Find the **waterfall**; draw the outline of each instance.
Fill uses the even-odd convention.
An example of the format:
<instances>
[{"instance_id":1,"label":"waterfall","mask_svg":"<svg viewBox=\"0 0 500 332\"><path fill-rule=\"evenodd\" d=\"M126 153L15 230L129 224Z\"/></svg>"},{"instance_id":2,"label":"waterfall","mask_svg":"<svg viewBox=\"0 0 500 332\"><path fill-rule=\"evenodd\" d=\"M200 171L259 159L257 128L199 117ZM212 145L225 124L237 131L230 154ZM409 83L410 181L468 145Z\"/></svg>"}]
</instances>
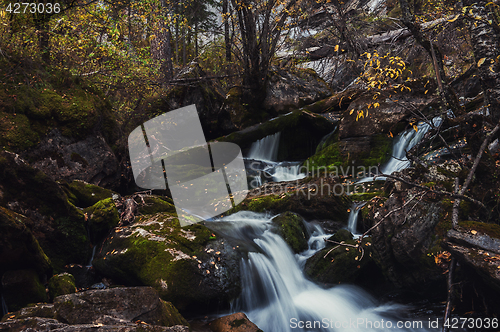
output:
<instances>
[{"instance_id":1,"label":"waterfall","mask_svg":"<svg viewBox=\"0 0 500 332\"><path fill-rule=\"evenodd\" d=\"M281 132L275 133L277 134L267 136L253 143L250 148L247 159L253 159L267 161L276 161L278 154L279 143Z\"/></svg>"},{"instance_id":2,"label":"waterfall","mask_svg":"<svg viewBox=\"0 0 500 332\"><path fill-rule=\"evenodd\" d=\"M424 136L432 127L431 125L425 122L419 122L417 126L417 132L415 129L411 128L399 134L395 140L393 145L392 156L381 168L382 174L391 174L394 172L402 170L410 166L410 162L406 157L406 152L412 149L415 145L419 143ZM441 117L436 117L431 120L432 124L436 127L440 125L442 121ZM372 181L373 177L369 176L358 181L357 183ZM379 177L378 180L386 180L382 177Z\"/></svg>"},{"instance_id":3,"label":"waterfall","mask_svg":"<svg viewBox=\"0 0 500 332\"><path fill-rule=\"evenodd\" d=\"M300 257L309 255L322 248L318 245L316 249L311 248L296 256L281 237L272 231L273 226L272 217L265 214L244 211L207 223L209 227L226 232L228 237L241 243L240 247L249 248L248 257L241 260L242 293L238 299L233 302L232 312L243 311L262 331L283 332L291 332L297 328L301 331L414 331L410 329L397 329L395 320L402 310L402 306L394 304L378 305L370 295L355 286L342 285L327 289L322 288L306 278L299 263ZM313 246L318 244L318 236L325 237L319 232L308 243ZM308 322L315 325L313 329L302 329L300 325ZM391 325L393 329L379 327L382 321ZM354 329L352 324L358 324Z\"/></svg>"},{"instance_id":4,"label":"waterfall","mask_svg":"<svg viewBox=\"0 0 500 332\"><path fill-rule=\"evenodd\" d=\"M364 202L360 203L353 203L353 204L350 209L350 212L348 221L348 225L347 229L354 235L359 235L357 232L357 226L358 216L361 209L366 203L367 202Z\"/></svg>"},{"instance_id":5,"label":"waterfall","mask_svg":"<svg viewBox=\"0 0 500 332\"><path fill-rule=\"evenodd\" d=\"M261 172L265 173L272 182L293 181L304 178L306 175L300 172L300 162L277 162L278 151L279 151L280 132L276 133L277 134L267 136L253 143L250 148L247 158L247 160L252 160L256 162L260 162L260 165L252 163L248 164L252 168L250 173L254 173L261 174ZM254 177L253 183L259 186L263 184L262 179L260 177ZM253 170L254 166L259 166Z\"/></svg>"}]
</instances>

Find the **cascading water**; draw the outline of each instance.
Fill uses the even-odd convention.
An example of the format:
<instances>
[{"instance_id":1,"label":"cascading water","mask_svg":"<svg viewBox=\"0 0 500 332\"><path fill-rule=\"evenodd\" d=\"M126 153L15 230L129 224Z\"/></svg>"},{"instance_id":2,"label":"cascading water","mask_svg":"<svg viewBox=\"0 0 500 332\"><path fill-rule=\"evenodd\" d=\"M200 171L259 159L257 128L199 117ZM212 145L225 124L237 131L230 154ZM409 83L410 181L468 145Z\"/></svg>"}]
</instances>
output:
<instances>
[{"instance_id":1,"label":"cascading water","mask_svg":"<svg viewBox=\"0 0 500 332\"><path fill-rule=\"evenodd\" d=\"M432 127L428 122L419 122L417 126L417 130L411 128L398 135L394 142L392 153L392 155L388 162L381 167L382 174L391 174L394 172L402 170L410 166L410 162L406 157L406 152L412 149L424 136ZM442 121L441 117L436 117L431 120L434 127L436 127L440 125ZM357 184L374 180L372 176L368 176L358 181ZM386 180L382 177L378 177L377 180Z\"/></svg>"},{"instance_id":2,"label":"cascading water","mask_svg":"<svg viewBox=\"0 0 500 332\"><path fill-rule=\"evenodd\" d=\"M353 203L353 204L350 209L350 212L348 221L348 225L347 229L354 235L359 235L357 232L357 226L358 216L361 209L366 203L367 202L362 202L364 203Z\"/></svg>"},{"instance_id":3,"label":"cascading water","mask_svg":"<svg viewBox=\"0 0 500 332\"><path fill-rule=\"evenodd\" d=\"M279 143L281 132L275 133L277 134L267 136L253 143L250 148L247 158L249 159L260 160L270 162L274 162L277 160L279 145Z\"/></svg>"},{"instance_id":4,"label":"cascading water","mask_svg":"<svg viewBox=\"0 0 500 332\"><path fill-rule=\"evenodd\" d=\"M241 261L242 294L233 304L233 312L242 311L265 332L288 332L297 329L303 331L411 331L414 329L398 329L396 322L398 314L402 312L403 307L395 304L379 305L365 292L355 286L338 286L328 289L322 288L305 278L299 263L300 257L310 255L321 248L317 240L324 234L316 233L314 240L309 241L310 245L316 245L317 249L311 248L300 255L294 255L282 238L272 231L273 226L272 218L267 215L244 211L211 222L209 226L226 232L228 237L241 243L247 248L254 248L248 252L248 258ZM303 329L308 323L312 327Z\"/></svg>"},{"instance_id":5,"label":"cascading water","mask_svg":"<svg viewBox=\"0 0 500 332\"><path fill-rule=\"evenodd\" d=\"M258 172L256 173L264 172L271 181L275 182L292 181L304 178L305 174L300 173L300 162L277 162L279 148L279 144L281 133L279 132L275 134L267 136L257 141L252 144L248 153L247 160L252 160L264 166L265 167L258 167ZM259 176L254 178L253 182L255 187L262 185L262 180ZM250 167L257 164L249 163Z\"/></svg>"},{"instance_id":6,"label":"cascading water","mask_svg":"<svg viewBox=\"0 0 500 332\"><path fill-rule=\"evenodd\" d=\"M0 299L1 305L2 317L6 314L8 313L8 308L6 303L3 297L3 295L0 290Z\"/></svg>"}]
</instances>

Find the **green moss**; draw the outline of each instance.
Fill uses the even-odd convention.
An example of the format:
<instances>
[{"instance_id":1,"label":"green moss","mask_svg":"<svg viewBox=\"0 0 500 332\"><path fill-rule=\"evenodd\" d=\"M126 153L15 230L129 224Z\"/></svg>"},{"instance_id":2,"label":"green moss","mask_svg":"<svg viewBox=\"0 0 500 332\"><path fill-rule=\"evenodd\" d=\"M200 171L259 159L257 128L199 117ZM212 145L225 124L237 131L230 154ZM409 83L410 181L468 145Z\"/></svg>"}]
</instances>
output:
<instances>
[{"instance_id":1,"label":"green moss","mask_svg":"<svg viewBox=\"0 0 500 332\"><path fill-rule=\"evenodd\" d=\"M353 236L351 232L346 229L340 229L340 230L336 232L333 236L330 237L330 240L338 242L349 241L353 239Z\"/></svg>"},{"instance_id":2,"label":"green moss","mask_svg":"<svg viewBox=\"0 0 500 332\"><path fill-rule=\"evenodd\" d=\"M176 210L172 200L170 198L166 197L145 196L144 199L144 204L141 204L139 208L139 213L144 214L155 214L161 212L176 213Z\"/></svg>"},{"instance_id":3,"label":"green moss","mask_svg":"<svg viewBox=\"0 0 500 332\"><path fill-rule=\"evenodd\" d=\"M301 217L294 213L290 212L286 212L278 216L273 219L273 223L277 225L278 228L277 232L285 241L295 253L299 253L307 249L308 245L306 236L307 232L305 226Z\"/></svg>"},{"instance_id":4,"label":"green moss","mask_svg":"<svg viewBox=\"0 0 500 332\"><path fill-rule=\"evenodd\" d=\"M326 168L330 173L337 174L345 173L352 176L352 173L362 170L368 171L370 166L376 166L382 164L390 158L392 147L392 139L383 134L372 136L370 144L370 151L367 153L360 153L355 156L344 150L342 147L344 143L341 141L334 143L308 158L305 164L310 172L317 172L318 169L322 170Z\"/></svg>"},{"instance_id":5,"label":"green moss","mask_svg":"<svg viewBox=\"0 0 500 332\"><path fill-rule=\"evenodd\" d=\"M380 191L375 191L377 192L358 193L354 193L350 195L351 200L356 201L368 201L377 196L382 196L384 193Z\"/></svg>"},{"instance_id":6,"label":"green moss","mask_svg":"<svg viewBox=\"0 0 500 332\"><path fill-rule=\"evenodd\" d=\"M480 222L474 221L459 221L459 226L468 230L475 230L482 233L494 238L500 239L500 225Z\"/></svg>"},{"instance_id":7,"label":"green moss","mask_svg":"<svg viewBox=\"0 0 500 332\"><path fill-rule=\"evenodd\" d=\"M105 189L98 186L87 183L79 180L71 181L68 186L64 186L66 192L72 196L70 197L75 197L77 201L71 202L76 206L84 208L91 206L95 204L101 200L112 197L113 193L111 190Z\"/></svg>"},{"instance_id":8,"label":"green moss","mask_svg":"<svg viewBox=\"0 0 500 332\"><path fill-rule=\"evenodd\" d=\"M49 295L50 299L54 300L57 296L74 293L76 292L75 280L74 276L68 273L63 273L54 276L50 279L48 283Z\"/></svg>"},{"instance_id":9,"label":"green moss","mask_svg":"<svg viewBox=\"0 0 500 332\"><path fill-rule=\"evenodd\" d=\"M108 234L110 230L118 225L120 220L119 214L113 199L111 198L107 198L100 201L90 207L85 209L84 211L88 218L90 236L93 243L97 243L103 239Z\"/></svg>"}]
</instances>

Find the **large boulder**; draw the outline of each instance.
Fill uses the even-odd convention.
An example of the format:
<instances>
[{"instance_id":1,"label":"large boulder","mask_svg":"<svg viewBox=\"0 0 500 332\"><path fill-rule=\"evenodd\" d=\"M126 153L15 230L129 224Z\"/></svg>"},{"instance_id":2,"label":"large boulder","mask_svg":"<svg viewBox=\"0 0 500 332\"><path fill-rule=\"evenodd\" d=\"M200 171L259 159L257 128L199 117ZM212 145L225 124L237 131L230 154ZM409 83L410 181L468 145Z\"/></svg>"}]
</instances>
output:
<instances>
[{"instance_id":1,"label":"large boulder","mask_svg":"<svg viewBox=\"0 0 500 332\"><path fill-rule=\"evenodd\" d=\"M56 313L56 318L61 322L74 325L79 324L96 324L110 318L116 321L129 322L143 321L149 324L166 326L183 325L188 325L187 322L170 303L165 302L160 299L157 292L152 287L136 287L128 288L122 287L102 290L94 290L59 296L54 301L54 309Z\"/></svg>"},{"instance_id":2,"label":"large boulder","mask_svg":"<svg viewBox=\"0 0 500 332\"><path fill-rule=\"evenodd\" d=\"M39 275L34 269L25 269L21 270L10 270L4 273L3 273L1 281L3 297L10 311L11 310L18 310L30 303L43 302L47 301L47 296L44 284Z\"/></svg>"},{"instance_id":3,"label":"large boulder","mask_svg":"<svg viewBox=\"0 0 500 332\"><path fill-rule=\"evenodd\" d=\"M287 212L281 214L273 218L273 222L277 227L277 232L285 241L295 253L300 253L308 248L308 241L307 231L305 226L304 221L300 216L292 212L287 211Z\"/></svg>"},{"instance_id":4,"label":"large boulder","mask_svg":"<svg viewBox=\"0 0 500 332\"><path fill-rule=\"evenodd\" d=\"M49 296L52 301L57 297L61 295L71 294L77 291L75 283L75 277L68 273L60 273L62 274L54 275L48 282L47 287L49 292Z\"/></svg>"},{"instance_id":5,"label":"large boulder","mask_svg":"<svg viewBox=\"0 0 500 332\"><path fill-rule=\"evenodd\" d=\"M331 95L331 91L326 82L322 79L312 69L297 69L293 72L278 69L274 71L271 71L266 91L266 97L264 101L264 107L271 110L275 113L282 113L287 112L292 109L296 109L325 98Z\"/></svg>"},{"instance_id":6,"label":"large boulder","mask_svg":"<svg viewBox=\"0 0 500 332\"><path fill-rule=\"evenodd\" d=\"M24 331L28 328L33 331L48 331L52 330L63 331L124 331L189 332L189 325L173 305L160 299L157 292L149 287L137 287L133 288L117 288L102 290L95 290L60 296L55 299L53 304L38 304L24 308L18 311L4 316L0 325L0 330L17 331Z\"/></svg>"},{"instance_id":7,"label":"large boulder","mask_svg":"<svg viewBox=\"0 0 500 332\"><path fill-rule=\"evenodd\" d=\"M219 306L227 306L230 300L239 295L239 256L229 244L222 239L216 239L212 232L200 223L181 228L178 219L172 214L163 212L150 215L138 216L132 225L116 228L112 235L106 239L94 263L95 268L103 275L126 285L148 285L154 287L159 293L162 299L172 302L179 310L206 311L212 310Z\"/></svg>"},{"instance_id":8,"label":"large boulder","mask_svg":"<svg viewBox=\"0 0 500 332\"><path fill-rule=\"evenodd\" d=\"M108 234L110 230L118 225L120 221L120 217L115 203L112 198L107 198L96 203L90 207L86 208L84 212L87 219L90 239L94 243L98 243L105 238Z\"/></svg>"},{"instance_id":9,"label":"large boulder","mask_svg":"<svg viewBox=\"0 0 500 332\"><path fill-rule=\"evenodd\" d=\"M0 153L0 205L27 217L23 221L38 241L45 254L50 258L52 265L58 272L62 270L63 266L70 263L80 263L87 262L90 255L90 250L85 223L84 214L69 201L67 196L58 184L42 172L33 168L18 155L4 151Z\"/></svg>"},{"instance_id":10,"label":"large boulder","mask_svg":"<svg viewBox=\"0 0 500 332\"><path fill-rule=\"evenodd\" d=\"M53 129L43 138L35 148L22 153L23 157L31 161L32 166L42 171L54 180L62 179L67 181L80 180L103 186L115 185L118 178L118 161L115 155L102 135L99 134L88 136L82 139L64 136L58 129Z\"/></svg>"}]
</instances>

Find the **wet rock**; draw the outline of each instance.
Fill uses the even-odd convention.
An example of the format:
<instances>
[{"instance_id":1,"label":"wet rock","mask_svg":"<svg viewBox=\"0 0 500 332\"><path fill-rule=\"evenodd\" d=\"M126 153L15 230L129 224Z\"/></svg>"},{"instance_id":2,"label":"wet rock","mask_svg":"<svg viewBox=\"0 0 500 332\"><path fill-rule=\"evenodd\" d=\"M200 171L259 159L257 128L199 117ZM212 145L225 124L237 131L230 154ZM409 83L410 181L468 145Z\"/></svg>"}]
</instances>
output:
<instances>
[{"instance_id":1,"label":"wet rock","mask_svg":"<svg viewBox=\"0 0 500 332\"><path fill-rule=\"evenodd\" d=\"M214 332L227 332L231 331L238 332L263 332L255 324L250 321L244 313L240 312L233 314L219 318L209 323L210 329Z\"/></svg>"},{"instance_id":2,"label":"wet rock","mask_svg":"<svg viewBox=\"0 0 500 332\"><path fill-rule=\"evenodd\" d=\"M54 276L48 280L48 284L49 296L51 300L55 299L57 296L75 293L76 291L75 279L74 276L68 273L63 273Z\"/></svg>"},{"instance_id":3,"label":"wet rock","mask_svg":"<svg viewBox=\"0 0 500 332\"><path fill-rule=\"evenodd\" d=\"M113 152L103 137L99 135L95 136L89 136L82 140L63 136L59 130L54 129L33 149L23 153L23 157L31 161L33 167L42 171L54 180L63 180L70 181L78 179L98 185L105 186L113 184L118 179L118 162Z\"/></svg>"},{"instance_id":4,"label":"wet rock","mask_svg":"<svg viewBox=\"0 0 500 332\"><path fill-rule=\"evenodd\" d=\"M266 92L267 94L264 103L264 107L271 110L275 113L283 113L289 110L298 108L325 98L331 95L331 91L327 84L312 70L300 69L293 73L288 71L278 69L271 72Z\"/></svg>"},{"instance_id":5,"label":"wet rock","mask_svg":"<svg viewBox=\"0 0 500 332\"><path fill-rule=\"evenodd\" d=\"M54 301L54 308L56 312L56 316L59 321L69 324L89 324L106 323L111 321L118 322L135 322L139 320L149 324L166 326L181 325L187 325L186 321L177 311L172 305L163 301L158 297L158 293L152 287L138 287L126 288L122 287L103 290L93 290L72 294L59 296Z\"/></svg>"},{"instance_id":6,"label":"wet rock","mask_svg":"<svg viewBox=\"0 0 500 332\"><path fill-rule=\"evenodd\" d=\"M263 212L268 211L274 213L280 213L290 211L298 214L308 220L322 219L331 220L330 224L334 227L334 222L342 222L344 225L348 218L348 210L351 203L341 184L330 178L326 178L322 177L318 178L307 177L303 179L295 181L275 183L267 183L262 186L249 191L247 198L241 203L233 209L229 210L227 214L234 213L243 210L247 210L255 212Z\"/></svg>"},{"instance_id":7,"label":"wet rock","mask_svg":"<svg viewBox=\"0 0 500 332\"><path fill-rule=\"evenodd\" d=\"M292 212L285 212L273 218L273 223L277 225L277 232L285 241L295 253L300 253L308 248L307 235L306 237L307 231L304 224L304 220L298 215Z\"/></svg>"},{"instance_id":8,"label":"wet rock","mask_svg":"<svg viewBox=\"0 0 500 332\"><path fill-rule=\"evenodd\" d=\"M338 242L338 243L332 243L327 242L327 246L315 254L307 260L304 271L307 276L313 280L320 283L330 285L345 283L349 283L358 285L372 289L380 286L385 281L382 272L375 262L372 257L372 247L370 239L365 238L361 244L352 239L350 232L345 233L342 229L329 239ZM337 245L339 243L350 245L351 246Z\"/></svg>"},{"instance_id":9,"label":"wet rock","mask_svg":"<svg viewBox=\"0 0 500 332\"><path fill-rule=\"evenodd\" d=\"M181 228L178 219L173 215L165 212L152 215L138 216L132 225L116 228L113 234L105 240L103 246L94 262L95 269L101 274L126 285L148 285L154 287L163 299L171 302L182 311L188 310L195 311L203 310L208 311L212 310L219 306L227 306L229 301L239 294L239 257L233 249L221 239L215 239L210 230L201 224L196 224Z\"/></svg>"},{"instance_id":10,"label":"wet rock","mask_svg":"<svg viewBox=\"0 0 500 332\"><path fill-rule=\"evenodd\" d=\"M4 273L1 280L2 286L2 293L9 310L18 310L30 303L45 302L47 299L45 288L36 271L32 269L27 269L23 270L10 270Z\"/></svg>"}]
</instances>

